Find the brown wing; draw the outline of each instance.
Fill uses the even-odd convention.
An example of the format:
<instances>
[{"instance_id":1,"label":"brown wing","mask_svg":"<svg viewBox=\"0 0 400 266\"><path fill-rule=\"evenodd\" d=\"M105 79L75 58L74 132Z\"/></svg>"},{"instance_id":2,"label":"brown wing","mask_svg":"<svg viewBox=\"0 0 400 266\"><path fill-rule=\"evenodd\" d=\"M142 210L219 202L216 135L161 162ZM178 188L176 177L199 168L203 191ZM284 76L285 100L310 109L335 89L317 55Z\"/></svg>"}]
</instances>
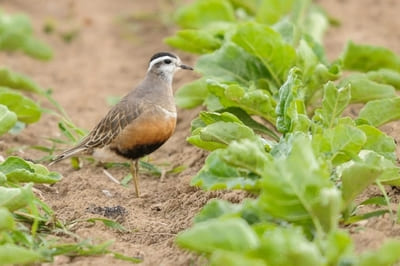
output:
<instances>
[{"instance_id":1,"label":"brown wing","mask_svg":"<svg viewBox=\"0 0 400 266\"><path fill-rule=\"evenodd\" d=\"M90 133L76 146L63 152L54 158L50 165L74 155L91 151L95 148L100 148L111 143L121 132L125 127L138 117L143 111L144 104L141 101L129 102L125 96L118 104L114 106Z\"/></svg>"},{"instance_id":2,"label":"brown wing","mask_svg":"<svg viewBox=\"0 0 400 266\"><path fill-rule=\"evenodd\" d=\"M124 98L107 113L107 114L99 123L80 144L84 146L88 149L103 147L111 143L121 132L125 127L138 117L139 117L143 110L143 104L140 102L128 102L126 97Z\"/></svg>"}]
</instances>

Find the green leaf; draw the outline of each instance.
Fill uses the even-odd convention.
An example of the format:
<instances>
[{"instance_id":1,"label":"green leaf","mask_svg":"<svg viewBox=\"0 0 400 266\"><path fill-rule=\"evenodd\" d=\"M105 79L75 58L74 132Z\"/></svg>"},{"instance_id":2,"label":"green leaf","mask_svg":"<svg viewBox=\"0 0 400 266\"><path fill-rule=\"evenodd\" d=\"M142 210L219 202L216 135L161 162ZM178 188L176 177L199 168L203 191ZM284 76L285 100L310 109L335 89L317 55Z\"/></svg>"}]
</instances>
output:
<instances>
[{"instance_id":1,"label":"green leaf","mask_svg":"<svg viewBox=\"0 0 400 266\"><path fill-rule=\"evenodd\" d=\"M24 207L33 201L34 197L32 190L32 184L28 184L21 188L8 188L0 186L0 207L4 207L11 211L17 210Z\"/></svg>"},{"instance_id":2,"label":"green leaf","mask_svg":"<svg viewBox=\"0 0 400 266\"><path fill-rule=\"evenodd\" d=\"M10 88L27 91L34 92L40 94L44 94L44 89L37 85L36 83L26 76L12 71L6 68L0 68L0 86L8 87Z\"/></svg>"},{"instance_id":3,"label":"green leaf","mask_svg":"<svg viewBox=\"0 0 400 266\"><path fill-rule=\"evenodd\" d=\"M258 266L267 266L267 265L263 260L255 258L252 258L251 256L241 253L223 250L217 250L212 253L212 254L210 258L210 265L213 266L222 266L220 265L229 266L241 266L245 265Z\"/></svg>"},{"instance_id":4,"label":"green leaf","mask_svg":"<svg viewBox=\"0 0 400 266\"><path fill-rule=\"evenodd\" d=\"M341 124L331 129L327 129L323 131L322 136L316 134L314 139L313 145L322 152L326 154L332 161L336 165L347 161L357 156L357 155L367 141L367 137L363 131L352 125Z\"/></svg>"},{"instance_id":5,"label":"green leaf","mask_svg":"<svg viewBox=\"0 0 400 266\"><path fill-rule=\"evenodd\" d=\"M237 32L232 37L233 41L249 53L259 58L268 70L275 85L279 87L283 82L285 80L290 68L294 65L296 58L296 53L292 46L289 45L284 42L280 34L276 32L267 26L251 22L238 25ZM261 39L260 36L264 36Z\"/></svg>"},{"instance_id":6,"label":"green leaf","mask_svg":"<svg viewBox=\"0 0 400 266\"><path fill-rule=\"evenodd\" d=\"M275 159L272 163L265 168L265 172L261 180L261 184L262 188L258 203L261 209L275 217L288 221L305 225L312 225L317 230L318 234L332 230L336 228L341 206L341 200L340 191L336 189L329 180L330 170L317 159L313 151L310 138L304 134L297 133L289 136L286 141L287 153L279 153L274 155Z\"/></svg>"},{"instance_id":7,"label":"green leaf","mask_svg":"<svg viewBox=\"0 0 400 266\"><path fill-rule=\"evenodd\" d=\"M2 135L6 133L11 129L12 129L15 124L17 121L17 115L13 112L8 109L7 106L0 104L0 135Z\"/></svg>"},{"instance_id":8,"label":"green leaf","mask_svg":"<svg viewBox=\"0 0 400 266\"><path fill-rule=\"evenodd\" d=\"M15 228L15 224L13 215L12 214L8 209L0 207L0 232L8 230L12 230Z\"/></svg>"},{"instance_id":9,"label":"green leaf","mask_svg":"<svg viewBox=\"0 0 400 266\"><path fill-rule=\"evenodd\" d=\"M8 107L8 109L16 114L19 121L26 123L32 123L36 122L40 119L41 115L41 111L39 105L35 102L19 93L11 90L0 87L0 102Z\"/></svg>"},{"instance_id":10,"label":"green leaf","mask_svg":"<svg viewBox=\"0 0 400 266\"><path fill-rule=\"evenodd\" d=\"M235 189L254 190L258 190L259 177L243 169L236 168L229 165L221 159L220 155L221 151L218 150L211 153L207 158L204 165L200 171L193 177L190 184L193 186L198 186L205 190Z\"/></svg>"},{"instance_id":11,"label":"green leaf","mask_svg":"<svg viewBox=\"0 0 400 266\"><path fill-rule=\"evenodd\" d=\"M177 244L182 247L194 250L200 252L211 253L215 250L221 250L243 252L256 248L259 243L257 236L248 224L244 220L237 218L232 218L223 220L217 219L209 220L204 222L198 223L188 230L179 233L176 239Z\"/></svg>"},{"instance_id":12,"label":"green leaf","mask_svg":"<svg viewBox=\"0 0 400 266\"><path fill-rule=\"evenodd\" d=\"M231 107L224 109L218 111L220 112L226 112L234 114L234 115L241 120L244 124L252 129L256 132L265 134L269 136L273 139L275 140L279 140L279 138L276 134L275 132L268 128L264 125L256 121L246 112L242 109L237 107Z\"/></svg>"},{"instance_id":13,"label":"green leaf","mask_svg":"<svg viewBox=\"0 0 400 266\"><path fill-rule=\"evenodd\" d=\"M378 265L387 266L394 265L400 261L400 240L387 240L378 250L374 251L368 251L361 254L359 261L359 266L373 266Z\"/></svg>"},{"instance_id":14,"label":"green leaf","mask_svg":"<svg viewBox=\"0 0 400 266\"><path fill-rule=\"evenodd\" d=\"M300 131L308 131L309 124L310 122L307 116L304 101L304 94L303 90L304 88L303 84L301 80L301 74L300 69L296 68L292 68L290 72L287 80L282 86L279 91L279 102L276 108L277 119L276 126L278 130L283 133L287 133L295 130L296 129Z\"/></svg>"},{"instance_id":15,"label":"green leaf","mask_svg":"<svg viewBox=\"0 0 400 266\"><path fill-rule=\"evenodd\" d=\"M193 53L202 54L213 52L213 51L218 49L222 44L221 38L217 35L222 33L218 32L219 31L212 32L209 30L193 30L187 29L189 30L181 30L177 32L175 36L169 37L163 40L164 42L172 47L177 48L184 51Z\"/></svg>"},{"instance_id":16,"label":"green leaf","mask_svg":"<svg viewBox=\"0 0 400 266\"><path fill-rule=\"evenodd\" d=\"M293 6L294 0L265 0L264 2L263 0L257 10L256 16L256 20L261 23L263 23L271 25L275 23L282 17L291 11L291 10Z\"/></svg>"},{"instance_id":17,"label":"green leaf","mask_svg":"<svg viewBox=\"0 0 400 266\"><path fill-rule=\"evenodd\" d=\"M324 259L317 246L313 243L306 239L300 228L292 227L287 228L275 228L275 229L266 231L260 239L261 244L255 255L258 257L264 258L268 265L278 265L276 266L293 265L305 266L314 265L324 265Z\"/></svg>"},{"instance_id":18,"label":"green leaf","mask_svg":"<svg viewBox=\"0 0 400 266\"><path fill-rule=\"evenodd\" d=\"M120 253L113 252L111 253L115 256L113 257L120 260L127 261L133 263L139 263L143 262L143 259L138 257L133 257L124 255Z\"/></svg>"},{"instance_id":19,"label":"green leaf","mask_svg":"<svg viewBox=\"0 0 400 266\"><path fill-rule=\"evenodd\" d=\"M382 155L386 158L394 162L396 159L396 153L395 155L396 145L394 139L376 128L372 126L368 125L361 125L357 127L362 130L365 134L367 136L367 140L362 149L370 150L374 151Z\"/></svg>"},{"instance_id":20,"label":"green leaf","mask_svg":"<svg viewBox=\"0 0 400 266\"><path fill-rule=\"evenodd\" d=\"M393 86L385 84L381 84L365 78L356 76L351 76L343 83L351 86L351 103L360 102L367 102L373 100L385 98L391 98L396 96L395 88Z\"/></svg>"},{"instance_id":21,"label":"green leaf","mask_svg":"<svg viewBox=\"0 0 400 266\"><path fill-rule=\"evenodd\" d=\"M376 82L384 84L388 84L394 87L398 90L400 90L400 72L388 69L380 69L376 71L371 71L366 73L367 78Z\"/></svg>"},{"instance_id":22,"label":"green leaf","mask_svg":"<svg viewBox=\"0 0 400 266\"><path fill-rule=\"evenodd\" d=\"M4 162L0 164L0 172L6 176L9 181L20 182L48 183L52 184L59 181L61 179L61 175L59 173L53 172L48 171L47 168L42 165L24 161L24 160L18 157L10 156Z\"/></svg>"},{"instance_id":23,"label":"green leaf","mask_svg":"<svg viewBox=\"0 0 400 266\"><path fill-rule=\"evenodd\" d=\"M118 230L120 232L128 232L128 230L119 223L115 221L109 219L103 218L91 218L86 220L87 222L94 223L97 221L101 221L104 225L112 229Z\"/></svg>"},{"instance_id":24,"label":"green leaf","mask_svg":"<svg viewBox=\"0 0 400 266\"><path fill-rule=\"evenodd\" d=\"M178 107L183 108L193 108L197 106L202 104L206 98L208 94L207 84L205 80L206 79L199 79L187 84L180 88L175 94L175 101Z\"/></svg>"},{"instance_id":25,"label":"green leaf","mask_svg":"<svg viewBox=\"0 0 400 266\"><path fill-rule=\"evenodd\" d=\"M368 121L371 125L378 127L391 121L395 120L400 119L400 97L396 97L392 98L389 98L371 101L366 104L361 110L358 118L364 120Z\"/></svg>"},{"instance_id":26,"label":"green leaf","mask_svg":"<svg viewBox=\"0 0 400 266\"><path fill-rule=\"evenodd\" d=\"M216 22L230 22L235 20L234 10L229 1L225 0L197 0L192 3L179 8L175 14L175 20L178 25L183 28L201 28L209 25Z\"/></svg>"},{"instance_id":27,"label":"green leaf","mask_svg":"<svg viewBox=\"0 0 400 266\"><path fill-rule=\"evenodd\" d=\"M267 90L259 89L255 89L254 87L248 88L242 87L236 84L227 85L219 83L214 82L210 82L208 85L209 92L215 95L219 98L219 102L225 107L237 107L242 109L251 115L257 115L267 120L272 123L274 123L276 118L275 110L276 104L275 100Z\"/></svg>"},{"instance_id":28,"label":"green leaf","mask_svg":"<svg viewBox=\"0 0 400 266\"><path fill-rule=\"evenodd\" d=\"M351 161L338 166L337 171L338 176L342 179L342 194L345 207L349 206L350 203L369 185L386 173L393 174L393 170L395 174L399 171L393 163L392 161L386 159L382 156L372 151L364 150L359 154L360 160L358 161Z\"/></svg>"},{"instance_id":29,"label":"green leaf","mask_svg":"<svg viewBox=\"0 0 400 266\"><path fill-rule=\"evenodd\" d=\"M52 57L52 53L51 49L47 45L40 41L34 38L32 34L32 28L29 20L27 16L21 14L13 15L8 15L0 11L0 50L13 51L20 50L29 55L35 58L43 60L47 60Z\"/></svg>"},{"instance_id":30,"label":"green leaf","mask_svg":"<svg viewBox=\"0 0 400 266\"><path fill-rule=\"evenodd\" d=\"M233 122L226 122L220 121L209 125L203 128L200 128L192 132L192 136L187 139L188 142L201 148L209 150L213 150L217 148L221 148L225 147L234 140L239 140L245 138L254 138L255 135L251 128L248 127L241 123Z\"/></svg>"},{"instance_id":31,"label":"green leaf","mask_svg":"<svg viewBox=\"0 0 400 266\"><path fill-rule=\"evenodd\" d=\"M324 87L324 94L322 102L322 106L320 110L316 110L316 116L314 116L314 120L321 120L324 126L331 128L337 124L338 119L341 115L344 110L348 105L351 97L350 86L346 86L339 89L335 86L333 82L328 82Z\"/></svg>"},{"instance_id":32,"label":"green leaf","mask_svg":"<svg viewBox=\"0 0 400 266\"><path fill-rule=\"evenodd\" d=\"M0 262L4 265L27 264L27 263L31 264L32 263L41 261L44 259L39 252L22 247L18 246L14 244L4 244L0 245Z\"/></svg>"},{"instance_id":33,"label":"green leaf","mask_svg":"<svg viewBox=\"0 0 400 266\"><path fill-rule=\"evenodd\" d=\"M195 217L194 219L194 223L204 222L205 221L221 217L222 215L229 214L237 212L240 208L241 207L237 205L230 202L218 199L211 199L201 210Z\"/></svg>"},{"instance_id":34,"label":"green leaf","mask_svg":"<svg viewBox=\"0 0 400 266\"><path fill-rule=\"evenodd\" d=\"M216 81L225 82L236 82L245 86L249 86L251 81L255 81L260 79L264 79L269 76L268 71L260 60L256 57L251 55L240 47L230 42L225 44L219 49L212 53L201 56L198 60L195 69L207 78L211 78Z\"/></svg>"},{"instance_id":35,"label":"green leaf","mask_svg":"<svg viewBox=\"0 0 400 266\"><path fill-rule=\"evenodd\" d=\"M386 48L382 47L368 45L364 45L356 44L350 41L348 43L342 56L343 63L343 67L348 70L355 70L365 72L373 70L377 70L385 68L400 71L400 57L393 52Z\"/></svg>"}]
</instances>

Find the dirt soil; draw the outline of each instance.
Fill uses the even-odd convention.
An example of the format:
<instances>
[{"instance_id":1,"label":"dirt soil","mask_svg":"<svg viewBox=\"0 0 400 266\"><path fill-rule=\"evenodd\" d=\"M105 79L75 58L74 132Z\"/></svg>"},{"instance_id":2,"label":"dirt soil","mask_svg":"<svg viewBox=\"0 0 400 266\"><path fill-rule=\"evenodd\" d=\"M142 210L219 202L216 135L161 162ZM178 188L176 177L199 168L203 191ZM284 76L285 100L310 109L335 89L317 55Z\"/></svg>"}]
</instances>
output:
<instances>
[{"instance_id":1,"label":"dirt soil","mask_svg":"<svg viewBox=\"0 0 400 266\"><path fill-rule=\"evenodd\" d=\"M0 53L1 64L28 75L44 87L54 89L54 96L65 109L76 124L83 128L90 129L102 118L109 108L105 100L110 96L122 96L132 89L145 75L149 58L157 51L174 51L163 44L162 40L174 32L169 15L173 8L168 0L128 0L110 1L106 0L88 1L67 0L49 1L0 0L0 7L8 12L25 12L31 17L37 36L49 43L56 53L50 62L41 62L17 53ZM98 242L111 239L115 240L113 249L124 254L144 258L143 265L184 265L201 264L204 260L177 248L174 243L174 238L178 232L190 226L192 218L209 199L217 197L237 202L244 196L239 192L204 192L189 186L190 179L202 166L207 154L188 144L185 139L189 134L190 122L197 114L198 110L179 110L177 130L170 140L150 157L151 162L167 170L183 165L188 168L177 174L169 174L162 180L149 174L141 173L140 185L142 193L141 198L136 198L133 187L126 188L111 181L103 172L103 168L87 163L79 170L73 170L68 160L55 165L50 168L63 174L63 180L51 187L40 187L43 198L56 212L58 218L67 221L96 217L109 213L120 213L118 218L131 232L122 234L99 224L78 223L72 230L81 237L94 239ZM400 0L375 1L371 0L323 0L318 2L333 16L341 22L341 26L330 30L326 38L326 44L330 58L338 55L348 39L360 42L386 46L400 54L400 20L396 19L400 11ZM45 115L39 123L30 126L17 136L7 135L0 140L0 150L3 156L6 149L40 144L48 146L45 137L60 137L56 117ZM400 227L392 225L390 217L372 218L354 228L353 238L358 251L378 247L386 237L400 237ZM110 256L69 258L60 256L51 265L132 265L115 259ZM195 78L195 74L181 72L176 75L174 82L175 89ZM400 121L386 126L384 130L400 142ZM44 155L29 149L20 149L14 153L20 156L35 159ZM110 169L112 175L121 180L129 171L125 168ZM196 57L177 51L184 63L193 64ZM388 188L393 200L393 208L396 209L400 193L395 189ZM50 21L55 27L53 34L45 34L42 29ZM363 197L379 194L377 188L370 188ZM69 43L62 36L72 32L78 32Z\"/></svg>"}]
</instances>

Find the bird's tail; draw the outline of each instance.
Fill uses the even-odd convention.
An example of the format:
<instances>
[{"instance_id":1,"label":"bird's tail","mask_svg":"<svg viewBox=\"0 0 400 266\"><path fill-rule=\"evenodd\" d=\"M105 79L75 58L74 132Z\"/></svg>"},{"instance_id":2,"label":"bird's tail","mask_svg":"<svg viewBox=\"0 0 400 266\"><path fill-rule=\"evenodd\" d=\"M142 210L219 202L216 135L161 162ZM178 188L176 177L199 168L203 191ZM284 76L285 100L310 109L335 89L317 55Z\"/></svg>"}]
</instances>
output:
<instances>
[{"instance_id":1,"label":"bird's tail","mask_svg":"<svg viewBox=\"0 0 400 266\"><path fill-rule=\"evenodd\" d=\"M70 157L74 155L78 154L86 150L87 148L84 146L81 145L74 147L63 152L55 157L49 164L49 166L50 166L60 161Z\"/></svg>"}]
</instances>

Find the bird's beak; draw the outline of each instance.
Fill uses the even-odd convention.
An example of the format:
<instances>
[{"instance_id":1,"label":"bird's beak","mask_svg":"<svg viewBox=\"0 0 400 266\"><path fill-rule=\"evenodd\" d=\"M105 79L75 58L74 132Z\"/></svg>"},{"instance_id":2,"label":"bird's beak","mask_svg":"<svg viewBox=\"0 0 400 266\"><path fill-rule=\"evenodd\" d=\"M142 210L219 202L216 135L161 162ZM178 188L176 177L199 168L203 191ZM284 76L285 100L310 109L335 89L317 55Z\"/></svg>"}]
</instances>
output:
<instances>
[{"instance_id":1,"label":"bird's beak","mask_svg":"<svg viewBox=\"0 0 400 266\"><path fill-rule=\"evenodd\" d=\"M182 69L190 70L193 70L193 68L189 66L182 64L178 66Z\"/></svg>"}]
</instances>

